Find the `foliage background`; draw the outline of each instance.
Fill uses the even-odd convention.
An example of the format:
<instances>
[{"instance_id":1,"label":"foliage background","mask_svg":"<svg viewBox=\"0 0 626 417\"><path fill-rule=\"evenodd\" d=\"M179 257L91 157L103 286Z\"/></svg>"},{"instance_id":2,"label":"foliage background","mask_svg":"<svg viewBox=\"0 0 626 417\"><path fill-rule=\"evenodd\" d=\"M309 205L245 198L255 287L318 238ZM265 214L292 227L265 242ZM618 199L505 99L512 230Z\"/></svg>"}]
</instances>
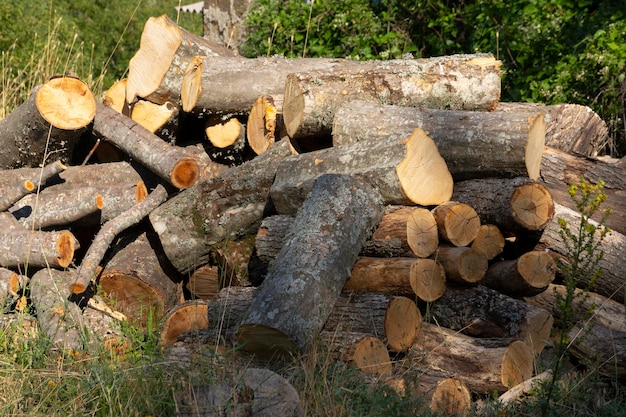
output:
<instances>
[{"instance_id":1,"label":"foliage background","mask_svg":"<svg viewBox=\"0 0 626 417\"><path fill-rule=\"evenodd\" d=\"M257 0L247 16L248 40L242 47L242 53L249 57L264 55L351 57L355 59L384 59L399 58L408 53L421 57L461 53L490 52L503 61L502 101L526 101L546 103L576 103L590 106L608 123L611 137L606 152L616 157L626 154L626 0L313 0ZM66 60L62 64L69 67L84 79L100 83L98 87L105 89L124 75L129 61L139 46L140 34L148 17L166 13L184 27L198 34L202 33L201 16L189 14L176 15L175 6L192 2L187 0L1 0L0 5L0 46L3 74L9 69L14 77L24 77L23 71L38 60L47 60L50 56L33 56L33 51L42 51L54 40L65 47Z\"/></svg>"}]
</instances>

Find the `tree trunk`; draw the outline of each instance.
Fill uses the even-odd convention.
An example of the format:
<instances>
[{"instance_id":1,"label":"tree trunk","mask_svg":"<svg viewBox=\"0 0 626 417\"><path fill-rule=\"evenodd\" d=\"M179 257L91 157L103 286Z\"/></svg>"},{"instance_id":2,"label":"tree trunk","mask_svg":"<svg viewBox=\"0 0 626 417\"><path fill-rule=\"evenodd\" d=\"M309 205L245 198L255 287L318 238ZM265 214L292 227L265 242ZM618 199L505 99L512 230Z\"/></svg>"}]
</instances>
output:
<instances>
[{"instance_id":1,"label":"tree trunk","mask_svg":"<svg viewBox=\"0 0 626 417\"><path fill-rule=\"evenodd\" d=\"M456 378L463 382L474 394L491 394L495 392L504 392L509 388L531 378L534 366L533 353L523 341L512 342L508 339L478 339L441 327L424 322L422 328L414 344L409 351L407 365L413 372L434 376Z\"/></svg>"},{"instance_id":2,"label":"tree trunk","mask_svg":"<svg viewBox=\"0 0 626 417\"><path fill-rule=\"evenodd\" d=\"M481 283L486 286L493 288L503 293L514 297L529 296L537 294L546 290L549 284L551 284L555 277L557 267L554 259L550 252L546 251L532 251L522 254L518 259L512 260L504 260L492 264L487 271L485 277Z\"/></svg>"},{"instance_id":3,"label":"tree trunk","mask_svg":"<svg viewBox=\"0 0 626 417\"><path fill-rule=\"evenodd\" d=\"M328 352L330 358L345 363L358 369L366 374L372 374L378 376L392 375L392 365L389 353L384 344L380 339L370 334L365 333L343 332L336 333L332 332L322 331L320 334L320 340L324 350Z\"/></svg>"},{"instance_id":4,"label":"tree trunk","mask_svg":"<svg viewBox=\"0 0 626 417\"><path fill-rule=\"evenodd\" d=\"M550 338L553 322L553 318L550 312L517 299L505 295L482 285L472 287L458 288L449 288L438 301L431 306L430 312L435 322L442 326L455 331L459 331L471 336L482 338L510 338L522 341L528 345L536 356L542 351Z\"/></svg>"},{"instance_id":5,"label":"tree trunk","mask_svg":"<svg viewBox=\"0 0 626 417\"><path fill-rule=\"evenodd\" d=\"M243 21L248 10L253 0L205 0L203 12L203 33L205 37L217 42L237 51L240 45L246 38L246 29Z\"/></svg>"},{"instance_id":6,"label":"tree trunk","mask_svg":"<svg viewBox=\"0 0 626 417\"><path fill-rule=\"evenodd\" d=\"M141 36L140 47L129 63L129 70L126 88L126 98L129 103L134 103L139 96L161 105L166 101L178 102L182 85L182 75L190 59L197 55L210 56L235 56L234 52L217 43L201 37L180 27L166 15L149 18L145 25Z\"/></svg>"},{"instance_id":7,"label":"tree trunk","mask_svg":"<svg viewBox=\"0 0 626 417\"><path fill-rule=\"evenodd\" d=\"M435 219L439 235L443 240L455 246L467 246L478 236L481 220L474 209L470 206L466 204L453 201L449 201L435 207L432 212Z\"/></svg>"},{"instance_id":8,"label":"tree trunk","mask_svg":"<svg viewBox=\"0 0 626 417\"><path fill-rule=\"evenodd\" d=\"M47 158L52 154L61 159L63 163L70 163L75 142L85 131L94 118L95 112L95 98L85 83L73 77L59 77L51 79L34 89L26 101L0 121L0 169L8 169L24 167L34 167L48 163Z\"/></svg>"},{"instance_id":9,"label":"tree trunk","mask_svg":"<svg viewBox=\"0 0 626 417\"><path fill-rule=\"evenodd\" d=\"M452 281L463 284L476 283L482 280L488 268L488 262L483 253L469 247L456 247L440 246L432 258L441 263L445 272L446 279Z\"/></svg>"},{"instance_id":10,"label":"tree trunk","mask_svg":"<svg viewBox=\"0 0 626 417\"><path fill-rule=\"evenodd\" d=\"M415 107L423 107L458 110L494 110L500 98L500 61L487 54L434 57L427 59L410 59L383 61L351 61L331 70L299 72L288 75L285 83L283 112L287 133L293 138L330 134L334 115L341 104L356 100Z\"/></svg>"},{"instance_id":11,"label":"tree trunk","mask_svg":"<svg viewBox=\"0 0 626 417\"><path fill-rule=\"evenodd\" d=\"M545 147L544 152L544 161L541 178L557 203L574 210L577 209L568 192L569 187L573 184L578 184L581 175L589 182L596 184L601 180L605 183L603 191L608 195L604 206L612 208L612 213L608 218L606 224L612 229L622 234L626 234L626 183L626 165L621 166L616 163L607 163L601 160L574 156L551 148ZM597 221L600 217L594 217Z\"/></svg>"},{"instance_id":12,"label":"tree trunk","mask_svg":"<svg viewBox=\"0 0 626 417\"><path fill-rule=\"evenodd\" d=\"M200 172L198 162L189 156L180 148L170 145L131 119L98 102L96 116L94 120L93 131L95 135L102 138L118 147L162 178L179 189L188 188L198 180Z\"/></svg>"},{"instance_id":13,"label":"tree trunk","mask_svg":"<svg viewBox=\"0 0 626 417\"><path fill-rule=\"evenodd\" d=\"M48 179L67 168L60 161L56 161L46 165L42 168L25 168L4 170L0 170L0 187L2 190L2 195L0 195L0 211L5 211L13 204L26 195L39 190Z\"/></svg>"},{"instance_id":14,"label":"tree trunk","mask_svg":"<svg viewBox=\"0 0 626 417\"><path fill-rule=\"evenodd\" d=\"M453 183L445 162L440 156L434 143L422 130L416 129L410 136L402 140L386 142L374 141L364 141L348 146L331 148L299 155L284 159L278 167L270 193L277 211L281 214L292 214L296 212L315 179L325 173L336 173L347 174L359 177L368 182L382 194L385 204L412 204L429 205L440 204L450 199Z\"/></svg>"},{"instance_id":15,"label":"tree trunk","mask_svg":"<svg viewBox=\"0 0 626 417\"><path fill-rule=\"evenodd\" d=\"M598 366L599 373L608 377L626 377L626 324L624 320L626 313L623 303L612 300L593 292L586 292L576 289L574 301L573 311L569 312L572 327L567 334L568 339L572 342L568 348L569 352L580 361L594 368ZM566 288L562 285L552 285L547 290L535 296L523 299L529 304L548 310L554 315L557 326L562 326L563 310L558 304L556 293L564 298L566 294Z\"/></svg>"},{"instance_id":16,"label":"tree trunk","mask_svg":"<svg viewBox=\"0 0 626 417\"><path fill-rule=\"evenodd\" d=\"M367 139L377 139L381 141L393 140L405 137L417 127L424 129L435 142L442 156L446 161L455 180L475 178L528 176L532 179L537 179L540 172L541 158L545 140L545 126L543 116L540 112L526 112L512 113L459 111L430 109L383 105L358 101L346 103L340 107L335 115L333 125L333 145L343 145Z\"/></svg>"},{"instance_id":17,"label":"tree trunk","mask_svg":"<svg viewBox=\"0 0 626 417\"><path fill-rule=\"evenodd\" d=\"M539 231L546 227L554 215L554 204L550 192L541 184L522 177L510 179L501 178L468 180L455 183L452 199L467 204L473 208L482 222L497 225L503 233L515 234L525 231Z\"/></svg>"},{"instance_id":18,"label":"tree trunk","mask_svg":"<svg viewBox=\"0 0 626 417\"><path fill-rule=\"evenodd\" d=\"M161 326L161 338L160 336L161 345L167 347L175 343L181 334L207 328L209 327L208 314L208 304L205 302L192 301L174 306L165 314Z\"/></svg>"},{"instance_id":19,"label":"tree trunk","mask_svg":"<svg viewBox=\"0 0 626 417\"><path fill-rule=\"evenodd\" d=\"M295 350L306 351L323 326L340 292L349 276L350 269L356 260L359 251L382 215L383 208L378 193L368 185L347 176L322 175L316 182L301 209L298 213L287 237L288 244L283 247L254 299L246 317L238 331L238 340L245 350L265 356L287 354Z\"/></svg>"},{"instance_id":20,"label":"tree trunk","mask_svg":"<svg viewBox=\"0 0 626 417\"><path fill-rule=\"evenodd\" d=\"M266 209L269 199L269 189L274 179L276 168L280 160L290 154L288 143L282 141L275 144L266 152L250 161L229 170L218 177L203 179L193 187L180 193L152 212L149 217L153 227L158 234L168 259L181 273L186 274L207 263L217 244L256 232Z\"/></svg>"},{"instance_id":21,"label":"tree trunk","mask_svg":"<svg viewBox=\"0 0 626 417\"><path fill-rule=\"evenodd\" d=\"M505 239L497 226L492 224L485 224L481 225L477 236L471 245L472 248L484 254L486 258L490 261L503 252L505 244Z\"/></svg>"},{"instance_id":22,"label":"tree trunk","mask_svg":"<svg viewBox=\"0 0 626 417\"><path fill-rule=\"evenodd\" d=\"M0 266L11 268L64 268L68 267L73 260L75 250L79 248L78 242L72 233L66 230L44 231L25 229L10 213L0 213L0 228L3 232L0 236Z\"/></svg>"},{"instance_id":23,"label":"tree trunk","mask_svg":"<svg viewBox=\"0 0 626 417\"><path fill-rule=\"evenodd\" d=\"M456 415L460 416L465 415L471 410L472 404L471 394L467 386L458 379L433 376L425 374L416 375L415 381L409 389L409 392L411 396L425 400L430 411L436 413L441 413L444 415Z\"/></svg>"}]
</instances>

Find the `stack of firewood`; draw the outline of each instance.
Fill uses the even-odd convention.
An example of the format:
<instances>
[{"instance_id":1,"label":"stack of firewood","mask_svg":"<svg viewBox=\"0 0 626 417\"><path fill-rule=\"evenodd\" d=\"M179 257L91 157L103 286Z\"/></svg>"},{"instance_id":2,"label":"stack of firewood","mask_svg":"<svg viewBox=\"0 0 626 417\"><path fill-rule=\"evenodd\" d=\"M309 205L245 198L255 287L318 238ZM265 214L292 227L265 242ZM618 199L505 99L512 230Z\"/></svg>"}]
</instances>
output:
<instances>
[{"instance_id":1,"label":"stack of firewood","mask_svg":"<svg viewBox=\"0 0 626 417\"><path fill-rule=\"evenodd\" d=\"M561 290L556 260L567 256L567 249L559 234L558 218L575 227L580 220L566 190L580 175L592 182L605 180L612 232L603 242L602 277L593 288L594 318L580 325L592 330L571 352L580 359L600 362L602 372L624 375L626 336L624 317L626 163L596 158L608 134L602 120L586 107L568 104L548 106L500 102L500 62L483 54L376 62L329 59L244 58L188 32L164 16L148 20L127 78L113 85L99 103L82 81L70 76L55 77L33 91L29 99L0 123L0 223L0 274L5 298L19 298L27 284L42 328L62 348L85 349L81 327L101 336L112 349L124 349L124 342L112 329L111 320L129 319L142 326L161 321L163 344L171 344L191 330L201 329L208 344L234 346L263 357L282 357L309 350L320 342L334 358L381 378L404 392L431 398L431 408L459 412L471 404L470 394L502 392L533 377L534 360L549 342L553 324L559 320L554 293Z\"/></svg>"}]
</instances>

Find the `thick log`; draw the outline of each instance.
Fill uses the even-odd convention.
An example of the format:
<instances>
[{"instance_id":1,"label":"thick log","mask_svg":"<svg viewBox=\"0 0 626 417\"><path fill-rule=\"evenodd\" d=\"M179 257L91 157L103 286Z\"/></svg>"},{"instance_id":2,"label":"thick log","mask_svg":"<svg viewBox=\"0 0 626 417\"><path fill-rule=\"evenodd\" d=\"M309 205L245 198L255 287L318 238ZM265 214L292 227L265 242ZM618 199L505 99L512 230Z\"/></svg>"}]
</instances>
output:
<instances>
[{"instance_id":1,"label":"thick log","mask_svg":"<svg viewBox=\"0 0 626 417\"><path fill-rule=\"evenodd\" d=\"M531 305L521 300L510 297L482 285L472 287L460 288L449 288L437 302L431 305L430 312L435 322L442 326L471 336L483 338L509 338L524 341L536 356L541 352L548 342L554 321L551 312L545 309Z\"/></svg>"},{"instance_id":2,"label":"thick log","mask_svg":"<svg viewBox=\"0 0 626 417\"><path fill-rule=\"evenodd\" d=\"M26 277L11 270L6 268L0 267L0 304L5 305L6 301L12 298L16 298L20 295L17 293L22 290L27 281L28 281Z\"/></svg>"},{"instance_id":3,"label":"thick log","mask_svg":"<svg viewBox=\"0 0 626 417\"><path fill-rule=\"evenodd\" d=\"M602 271L602 276L596 280L595 285L591 290L619 302L624 302L624 278L626 274L626 264L624 260L624 249L626 245L626 236L613 230L603 241L599 249L603 251L604 255L598 266ZM574 255L568 252L567 246L560 234L559 220L565 221L570 231L577 237L581 218L579 213L559 204L555 204L555 216L542 233L539 239L540 248L546 248L558 255L561 260L567 262ZM589 276L578 277L580 286L589 286ZM600 238L596 233L596 239Z\"/></svg>"},{"instance_id":4,"label":"thick log","mask_svg":"<svg viewBox=\"0 0 626 417\"><path fill-rule=\"evenodd\" d=\"M556 275L557 266L552 254L548 251L541 251L533 250L525 253L515 260L504 260L496 262L489 266L484 278L481 283L484 285L497 290L503 293L514 297L531 296L540 293L547 289L548 285L552 283Z\"/></svg>"},{"instance_id":5,"label":"thick log","mask_svg":"<svg viewBox=\"0 0 626 417\"><path fill-rule=\"evenodd\" d=\"M0 236L0 266L9 268L13 267L28 268L64 268L68 267L73 260L75 250L79 248L78 242L72 233L68 230L48 231L42 231L26 229L9 213L0 213L0 228L3 232Z\"/></svg>"},{"instance_id":6,"label":"thick log","mask_svg":"<svg viewBox=\"0 0 626 417\"><path fill-rule=\"evenodd\" d=\"M110 306L127 316L131 323L144 328L156 325L161 319L178 301L180 293L176 284L163 265L168 265L163 255L154 249L156 236L148 236L145 232L140 234L129 231L129 233L118 235L116 243L108 249L109 253L108 258L101 262L103 268L97 279L98 288L103 292L103 299Z\"/></svg>"},{"instance_id":7,"label":"thick log","mask_svg":"<svg viewBox=\"0 0 626 417\"><path fill-rule=\"evenodd\" d=\"M128 103L134 103L138 96L162 105L165 101L172 101L176 103L179 99L182 86L182 75L190 59L197 55L210 56L234 56L234 52L217 43L201 37L180 27L166 15L149 18L145 25L141 36L140 47L129 63L129 70L126 88L126 98Z\"/></svg>"},{"instance_id":8,"label":"thick log","mask_svg":"<svg viewBox=\"0 0 626 417\"><path fill-rule=\"evenodd\" d=\"M5 211L13 204L26 195L39 190L44 183L51 177L66 169L66 166L59 161L55 161L40 168L25 168L6 170L0 170L0 189L2 189L2 195L0 195L0 211Z\"/></svg>"},{"instance_id":9,"label":"thick log","mask_svg":"<svg viewBox=\"0 0 626 417\"><path fill-rule=\"evenodd\" d=\"M432 259L419 259L411 266L410 277L410 284L416 296L421 300L425 302L432 302L440 298L446 292L446 274L443 266L438 262Z\"/></svg>"},{"instance_id":10,"label":"thick log","mask_svg":"<svg viewBox=\"0 0 626 417\"><path fill-rule=\"evenodd\" d=\"M463 382L474 394L491 394L495 392L501 392L528 379L532 376L534 355L524 342L520 341L511 342L507 339L483 339L475 338L441 327L424 322L414 344L408 352L408 358L407 365L415 372L422 373L433 376L456 378Z\"/></svg>"},{"instance_id":11,"label":"thick log","mask_svg":"<svg viewBox=\"0 0 626 417\"><path fill-rule=\"evenodd\" d=\"M306 351L321 329L349 275L350 269L355 262L361 247L379 221L383 211L380 195L369 185L347 176L327 174L320 177L315 183L305 203L296 216L287 238L288 245L284 245L253 301L247 315L238 331L238 341L243 344L243 349L265 356L288 354L297 350Z\"/></svg>"},{"instance_id":12,"label":"thick log","mask_svg":"<svg viewBox=\"0 0 626 417\"><path fill-rule=\"evenodd\" d=\"M435 142L441 154L446 161L455 180L475 178L528 176L532 179L537 179L540 172L542 153L545 141L545 125L543 115L537 111L514 113L461 111L411 108L412 107L383 105L358 101L346 103L340 107L335 116L333 124L333 142L335 146L347 144L366 139L393 140L406 136L417 127L424 129Z\"/></svg>"},{"instance_id":13,"label":"thick log","mask_svg":"<svg viewBox=\"0 0 626 417\"><path fill-rule=\"evenodd\" d=\"M437 221L435 217L431 211L424 208L414 208L409 214L406 220L406 226L407 242L413 254L418 257L425 258L433 254L439 245L439 233Z\"/></svg>"},{"instance_id":14,"label":"thick log","mask_svg":"<svg viewBox=\"0 0 626 417\"><path fill-rule=\"evenodd\" d=\"M596 293L576 290L573 307L569 318L574 326L566 333L569 341L568 350L574 357L608 377L624 377L626 373L626 324L625 320L626 312L623 303L612 300ZM548 290L535 296L524 299L527 303L547 310L554 315L556 328L562 326L563 310L559 305L557 294L563 299L566 295L566 288L562 285L551 284Z\"/></svg>"},{"instance_id":15,"label":"thick log","mask_svg":"<svg viewBox=\"0 0 626 417\"><path fill-rule=\"evenodd\" d=\"M432 209L432 213L436 222L439 235L443 241L447 242L455 246L466 246L473 242L478 235L480 228L481 220L474 209L469 205L455 201L448 201Z\"/></svg>"},{"instance_id":16,"label":"thick log","mask_svg":"<svg viewBox=\"0 0 626 417\"><path fill-rule=\"evenodd\" d=\"M136 224L167 199L167 193L163 186L159 186L148 195L148 196L131 208L103 225L103 226L97 234L82 261L77 271L76 278L70 287L71 292L78 294L85 292L92 280L96 278L96 272L107 250L117 235L126 229Z\"/></svg>"},{"instance_id":17,"label":"thick log","mask_svg":"<svg viewBox=\"0 0 626 417\"><path fill-rule=\"evenodd\" d=\"M168 259L181 273L186 274L207 263L215 245L242 236L256 232L263 216L269 200L269 189L274 179L277 165L280 160L290 154L288 143L282 141L276 143L265 153L237 167L232 168L218 177L202 179L193 187L178 194L150 214L150 220L154 229L158 234Z\"/></svg>"},{"instance_id":18,"label":"thick log","mask_svg":"<svg viewBox=\"0 0 626 417\"><path fill-rule=\"evenodd\" d=\"M456 182L452 199L467 204L473 208L482 222L497 225L503 233L519 233L523 231L541 231L550 221L554 215L554 202L548 189L541 184L522 177L510 179L500 178L478 179Z\"/></svg>"},{"instance_id":19,"label":"thick log","mask_svg":"<svg viewBox=\"0 0 626 417\"><path fill-rule=\"evenodd\" d=\"M270 193L277 211L281 214L291 214L295 213L317 177L325 173L347 174L361 178L378 190L382 196L385 204L406 204L435 205L448 201L452 193L452 178L433 141L420 129L416 129L410 136L402 140L385 142L377 141L364 141L348 146L331 148L285 158L278 167Z\"/></svg>"},{"instance_id":20,"label":"thick log","mask_svg":"<svg viewBox=\"0 0 626 417\"><path fill-rule=\"evenodd\" d=\"M181 334L203 329L208 329L209 325L208 316L208 306L207 302L190 301L172 307L165 315L160 326L160 341L162 346L170 346L176 342Z\"/></svg>"},{"instance_id":21,"label":"thick log","mask_svg":"<svg viewBox=\"0 0 626 417\"><path fill-rule=\"evenodd\" d=\"M392 374L392 364L389 353L384 344L380 339L375 336L366 333L344 332L337 333L333 332L322 331L319 336L321 345L328 354L330 358L345 363L358 369L366 374L372 374L378 376L387 376Z\"/></svg>"},{"instance_id":22,"label":"thick log","mask_svg":"<svg viewBox=\"0 0 626 417\"><path fill-rule=\"evenodd\" d=\"M238 165L250 159L254 156L246 140L246 128L238 119L234 117L223 123L213 124L205 129L206 136L213 146L208 152L212 160L228 165Z\"/></svg>"},{"instance_id":23,"label":"thick log","mask_svg":"<svg viewBox=\"0 0 626 417\"><path fill-rule=\"evenodd\" d=\"M487 260L491 260L503 252L505 245L505 239L500 230L496 225L490 224L482 224L480 228L477 236L471 245L472 248L484 254Z\"/></svg>"},{"instance_id":24,"label":"thick log","mask_svg":"<svg viewBox=\"0 0 626 417\"><path fill-rule=\"evenodd\" d=\"M0 169L8 169L24 167L36 167L42 164L47 164L46 158L52 153L64 163L71 162L72 150L76 141L85 131L94 118L95 112L95 100L87 85L82 81L72 77L58 77L51 79L34 89L26 101L0 121Z\"/></svg>"},{"instance_id":25,"label":"thick log","mask_svg":"<svg viewBox=\"0 0 626 417\"><path fill-rule=\"evenodd\" d=\"M219 267L215 265L204 265L193 272L185 286L195 298L205 300L215 298L223 287L220 277Z\"/></svg>"},{"instance_id":26,"label":"thick log","mask_svg":"<svg viewBox=\"0 0 626 417\"><path fill-rule=\"evenodd\" d=\"M471 284L476 283L482 280L488 268L488 263L487 259L483 253L469 247L456 247L440 246L431 258L441 263L445 272L446 279L452 281L463 284Z\"/></svg>"},{"instance_id":27,"label":"thick log","mask_svg":"<svg viewBox=\"0 0 626 417\"><path fill-rule=\"evenodd\" d=\"M139 124L151 132L170 143L176 141L175 131L177 130L179 110L172 102L166 102L162 104L158 104L145 100L139 100L132 106L131 119Z\"/></svg>"},{"instance_id":28,"label":"thick log","mask_svg":"<svg viewBox=\"0 0 626 417\"><path fill-rule=\"evenodd\" d=\"M622 234L626 234L626 165L621 166L616 163L611 163L598 159L579 157L562 152L552 148L546 147L543 154L544 162L541 177L546 187L550 192L555 202L572 209L577 209L568 192L570 185L578 183L581 176L591 183L596 185L601 179L605 183L603 191L608 195L604 207L609 207L613 210L606 223L610 228Z\"/></svg>"},{"instance_id":29,"label":"thick log","mask_svg":"<svg viewBox=\"0 0 626 417\"><path fill-rule=\"evenodd\" d=\"M540 112L544 114L546 123L546 145L567 153L593 157L597 156L605 147L609 140L608 135L608 128L604 120L589 107L577 104L566 104L544 105L532 103L505 103L499 102L495 111L509 113L528 112Z\"/></svg>"},{"instance_id":30,"label":"thick log","mask_svg":"<svg viewBox=\"0 0 626 417\"><path fill-rule=\"evenodd\" d=\"M446 56L424 59L408 59L384 61L353 61L333 70L313 71L289 74L285 82L283 113L287 133L293 138L331 133L334 114L341 104L355 100L364 100L377 103L456 110L494 110L500 98L500 62L488 54Z\"/></svg>"},{"instance_id":31,"label":"thick log","mask_svg":"<svg viewBox=\"0 0 626 417\"><path fill-rule=\"evenodd\" d=\"M248 143L254 152L258 155L266 151L271 144L287 136L282 115L282 111L283 95L268 95L257 99L252 107L248 116L246 132Z\"/></svg>"},{"instance_id":32,"label":"thick log","mask_svg":"<svg viewBox=\"0 0 626 417\"><path fill-rule=\"evenodd\" d=\"M464 415L472 408L472 402L471 393L467 386L461 381L454 378L450 378L421 374L415 376L415 380L410 386L408 391L411 396L422 399L426 402L431 412L447 415Z\"/></svg>"},{"instance_id":33,"label":"thick log","mask_svg":"<svg viewBox=\"0 0 626 417\"><path fill-rule=\"evenodd\" d=\"M112 108L118 112L127 116L131 115L131 107L126 100L126 90L127 78L123 78L115 82L104 92L102 100L103 104L107 106Z\"/></svg>"},{"instance_id":34,"label":"thick log","mask_svg":"<svg viewBox=\"0 0 626 417\"><path fill-rule=\"evenodd\" d=\"M93 133L111 143L148 168L160 177L176 187L183 189L192 186L198 179L200 170L197 161L189 156L180 148L170 145L131 119L98 102L93 125Z\"/></svg>"},{"instance_id":35,"label":"thick log","mask_svg":"<svg viewBox=\"0 0 626 417\"><path fill-rule=\"evenodd\" d=\"M104 204L102 195L98 194L94 187L82 187L74 189L70 188L56 192L43 192L37 195L31 194L23 198L12 206L9 210L25 228L43 229L53 226L66 226L95 213L101 210Z\"/></svg>"}]
</instances>

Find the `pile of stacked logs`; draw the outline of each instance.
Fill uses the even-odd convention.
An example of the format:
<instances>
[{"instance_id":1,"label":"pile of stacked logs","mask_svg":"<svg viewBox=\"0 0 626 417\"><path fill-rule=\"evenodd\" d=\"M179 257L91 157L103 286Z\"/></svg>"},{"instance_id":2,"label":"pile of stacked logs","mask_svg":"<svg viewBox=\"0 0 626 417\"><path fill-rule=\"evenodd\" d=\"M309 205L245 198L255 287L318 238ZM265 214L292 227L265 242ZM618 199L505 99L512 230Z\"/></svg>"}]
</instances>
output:
<instances>
[{"instance_id":1,"label":"pile of stacked logs","mask_svg":"<svg viewBox=\"0 0 626 417\"><path fill-rule=\"evenodd\" d=\"M560 319L554 294L562 288L556 261L567 261L568 249L559 235L559 218L573 228L581 222L566 189L581 176L593 183L603 180L613 214L607 221L613 232L603 241L602 277L592 289L593 317L573 329L572 337L588 328L588 335L572 347L572 355L610 375L625 376L626 328L624 321L626 162L597 158L608 135L603 121L586 106L500 103L500 63L490 55L480 54L375 62L329 59L246 58L189 32L164 16L148 20L128 74L97 101L82 81L69 75L53 78L32 92L30 99L0 122L0 267L3 296L22 308L27 294L32 300L40 327L60 347L82 351L103 338L111 349L124 350L126 341L115 331L114 321L128 319L141 326L161 325L163 345L170 345L199 329L204 342L271 358L307 352L319 344L334 358L375 376L408 395L426 396L434 410L461 411L471 406L472 394L502 393L532 378L536 358L549 343L554 324Z\"/></svg>"}]
</instances>

